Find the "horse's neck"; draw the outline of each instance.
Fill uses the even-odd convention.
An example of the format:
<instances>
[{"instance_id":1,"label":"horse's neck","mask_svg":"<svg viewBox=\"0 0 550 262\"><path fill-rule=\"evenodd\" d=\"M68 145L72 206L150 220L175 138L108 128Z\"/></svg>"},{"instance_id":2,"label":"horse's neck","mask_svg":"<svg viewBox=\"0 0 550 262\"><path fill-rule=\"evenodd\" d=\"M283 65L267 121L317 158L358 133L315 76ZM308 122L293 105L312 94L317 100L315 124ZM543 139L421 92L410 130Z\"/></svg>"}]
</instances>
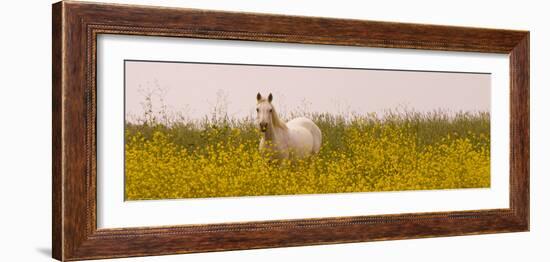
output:
<instances>
[{"instance_id":1,"label":"horse's neck","mask_svg":"<svg viewBox=\"0 0 550 262\"><path fill-rule=\"evenodd\" d=\"M269 143L279 149L283 149L287 146L288 138L288 129L285 122L280 119L277 114L273 108L272 115L272 125L270 125L268 129L264 134L262 138L263 142L265 142L261 144L266 147Z\"/></svg>"},{"instance_id":2,"label":"horse's neck","mask_svg":"<svg viewBox=\"0 0 550 262\"><path fill-rule=\"evenodd\" d=\"M273 127L277 127L283 130L287 130L287 128L286 123L279 118L277 113L275 109L273 109L272 114Z\"/></svg>"},{"instance_id":3,"label":"horse's neck","mask_svg":"<svg viewBox=\"0 0 550 262\"><path fill-rule=\"evenodd\" d=\"M266 141L268 141L274 144L277 143L279 143L283 138L284 140L288 131L289 130L287 130L276 125L274 125L266 131L263 138Z\"/></svg>"}]
</instances>

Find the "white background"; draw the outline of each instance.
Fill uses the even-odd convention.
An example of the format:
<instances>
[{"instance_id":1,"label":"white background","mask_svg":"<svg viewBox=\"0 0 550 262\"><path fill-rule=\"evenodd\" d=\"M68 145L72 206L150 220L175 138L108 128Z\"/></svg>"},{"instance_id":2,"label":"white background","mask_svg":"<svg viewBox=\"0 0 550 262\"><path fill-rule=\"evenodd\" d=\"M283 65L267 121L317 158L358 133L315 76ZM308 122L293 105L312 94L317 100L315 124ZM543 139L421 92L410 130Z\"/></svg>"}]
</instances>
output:
<instances>
[{"instance_id":1,"label":"white background","mask_svg":"<svg viewBox=\"0 0 550 262\"><path fill-rule=\"evenodd\" d=\"M505 55L470 53L350 47L331 47L316 45L282 44L242 41L236 46L234 41L177 39L113 35L103 35L98 40L98 88L97 99L102 103L98 107L98 168L98 228L156 226L182 224L217 223L324 217L464 210L473 210L509 207L509 112L509 58ZM491 189L471 189L339 194L327 194L288 196L235 197L149 201L124 201L124 143L123 139L124 107L123 101L124 89L124 58L143 60L185 60L207 62L284 65L330 66L364 68L387 68L409 70L426 70L487 72L491 75Z\"/></svg>"},{"instance_id":2,"label":"white background","mask_svg":"<svg viewBox=\"0 0 550 262\"><path fill-rule=\"evenodd\" d=\"M544 1L418 1L378 1L374 2L341 0L335 1L292 1L288 0L268 1L134 1L121 2L141 3L215 9L379 20L519 29L526 29L531 31L531 153L531 233L522 233L410 240L242 251L127 259L127 261L232 261L278 261L292 259L327 261L341 260L352 261L477 261L548 261L549 255L545 249L550 241L550 213L547 208L550 194L546 187L550 185L548 161L550 142L546 135L550 133L548 118L550 93L548 74L549 63L550 29L545 24L548 20ZM51 9L49 1L12 1L3 5L0 12L0 23L2 35L0 54L0 114L1 118L0 135L0 199L2 209L0 239L3 248L0 252L1 261L48 261L51 253L51 30Z\"/></svg>"}]
</instances>

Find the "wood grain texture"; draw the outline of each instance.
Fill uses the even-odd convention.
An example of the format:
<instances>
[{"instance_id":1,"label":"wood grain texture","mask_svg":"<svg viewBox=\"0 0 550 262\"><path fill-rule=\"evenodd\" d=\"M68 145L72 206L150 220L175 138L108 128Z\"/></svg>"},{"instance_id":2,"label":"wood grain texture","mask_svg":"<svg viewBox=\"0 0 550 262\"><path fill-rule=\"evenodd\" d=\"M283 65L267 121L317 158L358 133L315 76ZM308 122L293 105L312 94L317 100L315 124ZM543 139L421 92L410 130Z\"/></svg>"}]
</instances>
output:
<instances>
[{"instance_id":1,"label":"wood grain texture","mask_svg":"<svg viewBox=\"0 0 550 262\"><path fill-rule=\"evenodd\" d=\"M61 85L62 71L62 42L61 27L62 29L61 4L53 5L52 12L52 101L52 175L52 247L52 256L56 258L61 257L62 251L62 225L63 221L62 210L62 165L62 152L62 133L62 107Z\"/></svg>"},{"instance_id":2,"label":"wood grain texture","mask_svg":"<svg viewBox=\"0 0 550 262\"><path fill-rule=\"evenodd\" d=\"M521 218L526 227L529 228L529 195L530 184L529 173L529 150L530 140L529 101L530 69L529 32L526 36L518 43L510 54L510 83L511 91L510 95L511 115L510 123L511 127L510 140L510 159L511 209L515 210L517 217Z\"/></svg>"},{"instance_id":3,"label":"wood grain texture","mask_svg":"<svg viewBox=\"0 0 550 262\"><path fill-rule=\"evenodd\" d=\"M73 260L182 253L367 241L522 231L529 230L529 32L519 31L351 20L223 12L199 10L72 2L61 2L53 5L53 34L52 57L53 67L52 110L53 232L52 237L53 257L59 260ZM97 229L96 222L96 46L98 34L116 34L280 42L432 50L502 53L510 54L511 115L510 208L490 210L306 219L259 222L115 229Z\"/></svg>"}]
</instances>

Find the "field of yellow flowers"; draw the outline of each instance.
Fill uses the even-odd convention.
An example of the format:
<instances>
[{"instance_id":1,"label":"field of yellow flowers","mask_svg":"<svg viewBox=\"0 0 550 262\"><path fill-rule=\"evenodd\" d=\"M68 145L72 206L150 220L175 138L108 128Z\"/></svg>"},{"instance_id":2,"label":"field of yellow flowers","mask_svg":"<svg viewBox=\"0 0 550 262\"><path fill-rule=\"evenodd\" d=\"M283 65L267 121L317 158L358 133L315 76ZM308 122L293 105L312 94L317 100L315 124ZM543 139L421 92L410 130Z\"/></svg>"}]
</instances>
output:
<instances>
[{"instance_id":1,"label":"field of yellow flowers","mask_svg":"<svg viewBox=\"0 0 550 262\"><path fill-rule=\"evenodd\" d=\"M453 115L438 113L409 113L389 115L382 119L370 116L345 118L328 114L310 115L323 132L323 145L319 154L308 159L275 163L258 151L259 133L251 120L241 120L205 121L199 125L179 122L171 125L153 124L126 124L125 139L125 174L126 178L125 197L130 200L274 195L413 190L469 188L482 188L490 186L490 118L488 113L460 113Z\"/></svg>"}]
</instances>

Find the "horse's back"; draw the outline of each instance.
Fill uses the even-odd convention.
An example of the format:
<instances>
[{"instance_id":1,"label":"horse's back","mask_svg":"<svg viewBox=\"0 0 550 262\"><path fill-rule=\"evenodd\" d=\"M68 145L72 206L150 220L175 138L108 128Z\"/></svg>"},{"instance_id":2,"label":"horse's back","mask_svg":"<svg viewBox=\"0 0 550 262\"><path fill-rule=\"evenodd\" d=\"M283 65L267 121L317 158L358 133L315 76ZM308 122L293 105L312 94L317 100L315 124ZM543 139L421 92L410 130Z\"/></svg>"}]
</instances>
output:
<instances>
[{"instance_id":1,"label":"horse's back","mask_svg":"<svg viewBox=\"0 0 550 262\"><path fill-rule=\"evenodd\" d=\"M307 118L303 117L299 117L287 122L287 128L292 129L298 130L303 129L307 130L311 138L311 153L315 154L319 152L321 146L322 140L322 136L321 131L317 125L311 120Z\"/></svg>"}]
</instances>

